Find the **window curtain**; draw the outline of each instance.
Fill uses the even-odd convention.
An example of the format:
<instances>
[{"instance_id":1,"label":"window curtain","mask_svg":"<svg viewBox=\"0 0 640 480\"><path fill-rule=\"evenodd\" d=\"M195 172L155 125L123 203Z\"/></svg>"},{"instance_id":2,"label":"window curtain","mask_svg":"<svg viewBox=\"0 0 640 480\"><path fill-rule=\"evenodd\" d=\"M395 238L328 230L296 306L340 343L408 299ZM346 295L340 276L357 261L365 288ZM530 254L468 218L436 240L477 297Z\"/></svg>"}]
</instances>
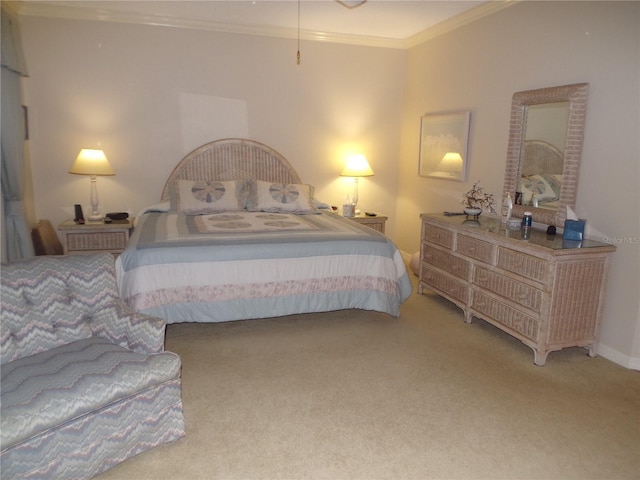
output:
<instances>
[{"instance_id":1,"label":"window curtain","mask_svg":"<svg viewBox=\"0 0 640 480\"><path fill-rule=\"evenodd\" d=\"M1 14L1 64L0 93L1 167L1 209L0 225L2 249L2 263L10 262L34 256L34 250L24 211L24 172L25 150L24 146L26 127L22 102L21 77L27 74L22 52L17 21L2 5Z\"/></svg>"}]
</instances>

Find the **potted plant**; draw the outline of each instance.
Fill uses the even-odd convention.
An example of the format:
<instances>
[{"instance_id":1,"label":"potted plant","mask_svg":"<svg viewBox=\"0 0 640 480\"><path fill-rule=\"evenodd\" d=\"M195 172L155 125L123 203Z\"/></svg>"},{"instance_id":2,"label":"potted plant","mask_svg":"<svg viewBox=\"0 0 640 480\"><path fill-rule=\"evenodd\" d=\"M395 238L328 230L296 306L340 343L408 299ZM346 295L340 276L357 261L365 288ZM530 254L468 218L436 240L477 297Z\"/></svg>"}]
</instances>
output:
<instances>
[{"instance_id":1,"label":"potted plant","mask_svg":"<svg viewBox=\"0 0 640 480\"><path fill-rule=\"evenodd\" d=\"M470 216L478 216L483 210L487 210L493 214L497 214L495 198L493 194L489 194L485 192L479 181L476 181L471 189L464 194L461 203L463 204L465 213Z\"/></svg>"}]
</instances>

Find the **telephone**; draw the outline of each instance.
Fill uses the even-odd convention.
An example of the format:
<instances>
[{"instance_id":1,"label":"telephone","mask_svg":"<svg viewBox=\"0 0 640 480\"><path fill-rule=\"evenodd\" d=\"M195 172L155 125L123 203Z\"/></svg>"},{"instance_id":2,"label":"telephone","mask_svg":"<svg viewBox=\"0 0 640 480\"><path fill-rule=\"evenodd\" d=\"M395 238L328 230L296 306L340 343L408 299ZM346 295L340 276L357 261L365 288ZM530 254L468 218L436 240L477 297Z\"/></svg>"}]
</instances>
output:
<instances>
[{"instance_id":1,"label":"telephone","mask_svg":"<svg viewBox=\"0 0 640 480\"><path fill-rule=\"evenodd\" d=\"M74 222L78 224L83 224L86 222L85 221L81 205L80 204L76 204L74 205L75 213Z\"/></svg>"},{"instance_id":2,"label":"telephone","mask_svg":"<svg viewBox=\"0 0 640 480\"><path fill-rule=\"evenodd\" d=\"M106 217L113 221L120 221L125 220L129 217L128 213L124 212L112 212L106 214Z\"/></svg>"}]
</instances>

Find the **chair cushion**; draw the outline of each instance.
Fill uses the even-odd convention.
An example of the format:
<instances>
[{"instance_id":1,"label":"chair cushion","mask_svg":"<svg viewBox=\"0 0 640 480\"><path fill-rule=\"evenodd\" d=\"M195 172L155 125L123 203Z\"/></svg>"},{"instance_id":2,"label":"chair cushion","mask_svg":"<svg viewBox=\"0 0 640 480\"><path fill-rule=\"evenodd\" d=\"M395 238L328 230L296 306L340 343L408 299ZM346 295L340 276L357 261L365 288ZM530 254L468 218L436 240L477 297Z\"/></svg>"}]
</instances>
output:
<instances>
[{"instance_id":1,"label":"chair cushion","mask_svg":"<svg viewBox=\"0 0 640 480\"><path fill-rule=\"evenodd\" d=\"M70 421L146 389L178 377L180 373L180 360L178 356L169 352L147 355L134 352L114 344L105 338L91 337L4 364L1 371L0 449L5 449L49 429Z\"/></svg>"},{"instance_id":2,"label":"chair cushion","mask_svg":"<svg viewBox=\"0 0 640 480\"><path fill-rule=\"evenodd\" d=\"M95 335L99 330L114 324L104 316L118 317L117 307L120 303L116 286L113 255L106 253L87 255L65 256L44 256L2 265L0 280L0 319L2 327L0 331L0 359L2 364L35 354Z\"/></svg>"}]
</instances>

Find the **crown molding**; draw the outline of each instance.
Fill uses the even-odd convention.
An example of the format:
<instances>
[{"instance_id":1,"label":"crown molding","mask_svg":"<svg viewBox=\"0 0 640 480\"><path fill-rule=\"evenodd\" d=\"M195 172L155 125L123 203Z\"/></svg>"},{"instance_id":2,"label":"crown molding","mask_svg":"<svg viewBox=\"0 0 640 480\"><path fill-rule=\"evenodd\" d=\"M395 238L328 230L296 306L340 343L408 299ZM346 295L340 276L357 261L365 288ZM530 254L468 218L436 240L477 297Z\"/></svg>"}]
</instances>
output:
<instances>
[{"instance_id":1,"label":"crown molding","mask_svg":"<svg viewBox=\"0 0 640 480\"><path fill-rule=\"evenodd\" d=\"M407 38L404 42L404 48L411 48L441 35L448 33L461 27L498 12L517 3L522 0L492 0L485 3L446 20L417 34Z\"/></svg>"},{"instance_id":2,"label":"crown molding","mask_svg":"<svg viewBox=\"0 0 640 480\"><path fill-rule=\"evenodd\" d=\"M212 21L120 12L91 6L91 2L83 2L81 6L62 5L45 1L12 1L4 0L3 3L20 16L31 16L68 19L84 21L98 21L202 30L238 34L294 39L298 38L298 29L262 26L252 26L212 22ZM300 29L299 38L303 40L376 47L384 48L405 49L412 47L498 11L515 3L520 0L492 0L427 29L420 33L404 39L344 34Z\"/></svg>"}]
</instances>

